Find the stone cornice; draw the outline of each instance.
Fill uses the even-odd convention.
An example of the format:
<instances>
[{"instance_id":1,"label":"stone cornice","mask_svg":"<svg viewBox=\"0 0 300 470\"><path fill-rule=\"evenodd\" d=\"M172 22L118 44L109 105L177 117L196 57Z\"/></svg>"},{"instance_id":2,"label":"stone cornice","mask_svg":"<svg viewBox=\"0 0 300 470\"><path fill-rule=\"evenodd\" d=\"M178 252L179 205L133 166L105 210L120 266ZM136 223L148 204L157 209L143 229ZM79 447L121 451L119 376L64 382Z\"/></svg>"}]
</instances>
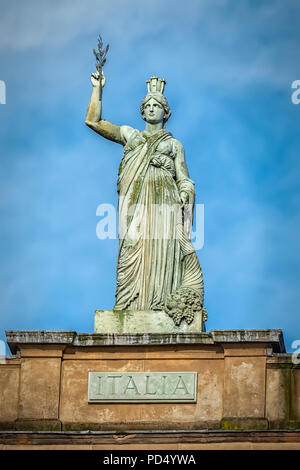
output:
<instances>
[{"instance_id":1,"label":"stone cornice","mask_svg":"<svg viewBox=\"0 0 300 470\"><path fill-rule=\"evenodd\" d=\"M121 346L136 346L188 344L193 345L205 345L255 343L267 345L272 348L275 353L285 353L285 348L282 330L278 329L272 329L256 330L213 330L208 333L179 333L175 334L165 333L139 334L122 334L78 333L74 331L26 331L12 330L6 331L7 342L13 355L16 354L22 345L55 345L79 347L112 346L116 345Z\"/></svg>"}]
</instances>

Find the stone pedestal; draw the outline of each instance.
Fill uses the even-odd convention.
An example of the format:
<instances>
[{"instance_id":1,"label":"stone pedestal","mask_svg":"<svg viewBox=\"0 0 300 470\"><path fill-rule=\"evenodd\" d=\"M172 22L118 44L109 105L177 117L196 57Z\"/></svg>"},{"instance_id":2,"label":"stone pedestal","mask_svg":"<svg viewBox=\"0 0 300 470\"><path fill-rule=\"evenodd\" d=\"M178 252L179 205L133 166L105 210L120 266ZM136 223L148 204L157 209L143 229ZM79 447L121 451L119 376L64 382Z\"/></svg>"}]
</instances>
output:
<instances>
[{"instance_id":1,"label":"stone pedestal","mask_svg":"<svg viewBox=\"0 0 300 470\"><path fill-rule=\"evenodd\" d=\"M205 324L202 317L202 314L198 312L191 324L187 324L186 321L182 321L180 325L176 326L172 318L165 311L134 311L130 310L120 311L115 311L95 310L94 333L100 333L109 334L113 333L118 334L141 334L146 331L151 334L152 333L198 333L205 332Z\"/></svg>"},{"instance_id":2,"label":"stone pedestal","mask_svg":"<svg viewBox=\"0 0 300 470\"><path fill-rule=\"evenodd\" d=\"M7 340L13 355L0 365L0 430L0 448L2 435L7 436L8 431L55 432L62 436L70 436L65 432L75 432L80 440L80 432L96 432L98 446L108 433L130 433L130 441L144 439L145 449L150 443L154 432L167 433L169 446L178 434L182 434L184 441L196 444L205 438L195 435L203 429L220 432L226 442L226 432L245 430L267 431L279 429L291 430L300 427L299 387L300 383L300 367L292 362L290 354L286 354L281 330L214 330L208 333L96 334L79 334L75 332L23 331L7 331ZM133 377L135 382L125 381L128 390L146 383L141 400L123 402L103 400L102 389L97 390L101 400L90 400L88 395L91 373L102 376ZM180 392L173 402L159 402L151 399L151 394L155 393L155 376L161 379L171 373L184 379L183 373L196 377L194 395L180 402ZM173 387L184 391L185 386L191 390L188 379L184 384L176 378Z\"/></svg>"}]
</instances>

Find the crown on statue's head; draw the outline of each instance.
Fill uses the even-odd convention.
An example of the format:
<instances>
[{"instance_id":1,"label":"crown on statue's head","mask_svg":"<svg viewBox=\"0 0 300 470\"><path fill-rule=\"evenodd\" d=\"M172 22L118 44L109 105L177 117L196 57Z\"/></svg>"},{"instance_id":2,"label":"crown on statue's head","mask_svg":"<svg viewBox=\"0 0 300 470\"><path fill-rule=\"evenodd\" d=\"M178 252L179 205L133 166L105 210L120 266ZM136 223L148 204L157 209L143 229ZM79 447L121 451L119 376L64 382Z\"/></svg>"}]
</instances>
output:
<instances>
[{"instance_id":1,"label":"crown on statue's head","mask_svg":"<svg viewBox=\"0 0 300 470\"><path fill-rule=\"evenodd\" d=\"M161 78L156 77L158 76L153 76L148 80L146 81L149 93L157 93L157 92L162 94L166 83L165 79Z\"/></svg>"}]
</instances>

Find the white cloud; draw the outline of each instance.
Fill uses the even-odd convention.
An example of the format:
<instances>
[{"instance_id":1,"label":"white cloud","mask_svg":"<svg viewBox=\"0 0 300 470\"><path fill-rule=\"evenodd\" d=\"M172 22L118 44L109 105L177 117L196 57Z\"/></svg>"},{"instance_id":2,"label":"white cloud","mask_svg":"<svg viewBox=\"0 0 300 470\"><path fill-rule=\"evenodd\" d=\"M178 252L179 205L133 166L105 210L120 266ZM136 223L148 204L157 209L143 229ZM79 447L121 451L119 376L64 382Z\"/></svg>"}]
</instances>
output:
<instances>
[{"instance_id":1,"label":"white cloud","mask_svg":"<svg viewBox=\"0 0 300 470\"><path fill-rule=\"evenodd\" d=\"M167 1L153 0L149 2L137 0L114 0L110 2L95 0L82 1L78 0L48 1L44 2L32 0L24 2L14 0L2 9L0 21L0 47L7 52L14 51L21 53L39 48L44 49L46 54L49 47L62 49L75 44L71 54L77 56L78 41L88 41L94 36L101 32L105 40L112 42L114 47L114 58L118 61L118 54L127 54L134 57L136 48L144 44L144 64L136 64L144 67L147 63L159 67L167 62L189 81L213 83L217 84L232 83L233 87L257 82L269 83L276 87L289 86L294 77L291 68L296 69L298 60L297 29L297 5L291 0L284 2L278 0L263 2L254 6L252 2L238 2L231 0L190 0L184 4ZM167 43L160 39L166 34ZM125 72L131 74L132 69Z\"/></svg>"}]
</instances>

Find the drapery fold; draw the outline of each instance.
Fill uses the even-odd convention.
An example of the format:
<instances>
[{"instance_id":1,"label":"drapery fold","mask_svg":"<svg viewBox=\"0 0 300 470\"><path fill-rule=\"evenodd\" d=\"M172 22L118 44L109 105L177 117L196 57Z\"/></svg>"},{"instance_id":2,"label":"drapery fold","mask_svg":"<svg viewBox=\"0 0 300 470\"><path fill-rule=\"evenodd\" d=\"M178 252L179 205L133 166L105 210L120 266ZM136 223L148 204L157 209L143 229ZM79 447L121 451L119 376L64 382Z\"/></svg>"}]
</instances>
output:
<instances>
[{"instance_id":1,"label":"drapery fold","mask_svg":"<svg viewBox=\"0 0 300 470\"><path fill-rule=\"evenodd\" d=\"M115 310L149 310L164 306L170 295L179 290L182 283L202 295L203 302L203 281L201 268L192 244L184 231L182 217L182 204L180 198L180 187L193 186L193 182L187 178L185 184L176 181L174 156L160 153L159 148L160 144L173 139L172 134L163 129L150 137L135 129L125 147L122 161L120 165L118 182L119 204L119 251L117 265L117 281Z\"/></svg>"}]
</instances>

